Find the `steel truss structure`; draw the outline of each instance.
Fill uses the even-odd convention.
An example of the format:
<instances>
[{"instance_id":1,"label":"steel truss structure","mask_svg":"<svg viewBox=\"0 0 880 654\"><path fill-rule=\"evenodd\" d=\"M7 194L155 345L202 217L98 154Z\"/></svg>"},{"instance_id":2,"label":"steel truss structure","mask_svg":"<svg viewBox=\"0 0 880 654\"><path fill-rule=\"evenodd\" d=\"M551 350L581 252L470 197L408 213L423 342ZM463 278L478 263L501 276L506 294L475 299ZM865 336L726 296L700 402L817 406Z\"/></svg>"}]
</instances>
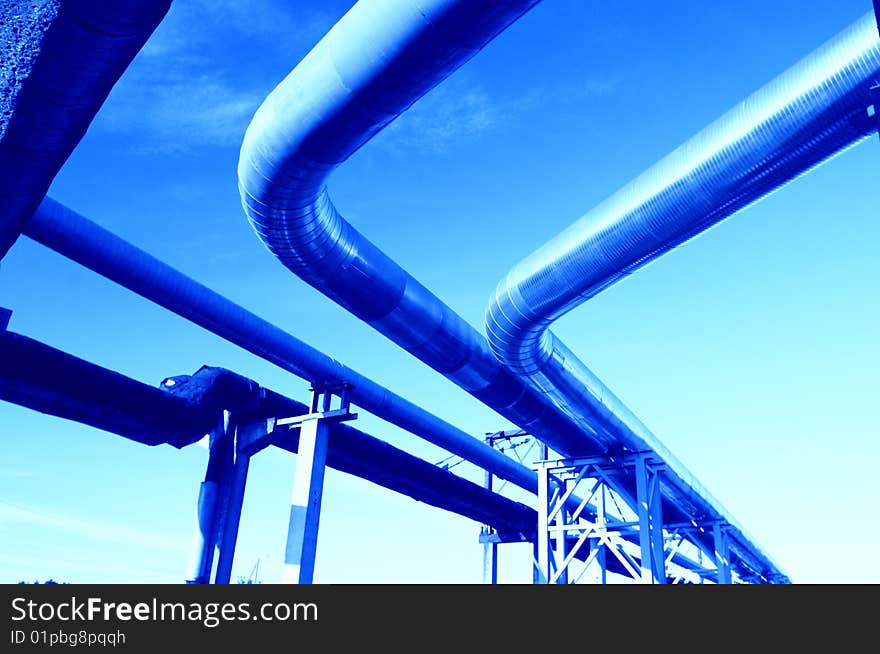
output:
<instances>
[{"instance_id":1,"label":"steel truss structure","mask_svg":"<svg viewBox=\"0 0 880 654\"><path fill-rule=\"evenodd\" d=\"M521 464L527 464L533 451L537 450L539 459L545 459L549 451L549 447L523 430L516 430L485 433L485 442L491 447L501 452L507 452ZM502 535L490 525L483 524L480 531L479 541L483 548L482 580L484 584L498 584L498 545L505 542L521 542L525 541L536 542L534 534L527 535L521 534L517 540ZM489 470L485 471L484 486L489 492L500 492L507 483L503 481L496 487L494 475ZM533 565L533 583L539 583L536 565Z\"/></svg>"},{"instance_id":2,"label":"steel truss structure","mask_svg":"<svg viewBox=\"0 0 880 654\"><path fill-rule=\"evenodd\" d=\"M730 564L727 524L718 520L663 521L663 497L658 490L666 467L650 452L571 458L549 458L547 448L521 431L489 433L485 441L497 449L511 451L524 464L531 447L522 455L515 449L531 441L540 447L540 458L530 464L538 473L538 521L533 543L533 580L535 584L590 583L643 583L647 584L684 583L748 583L756 581L734 571ZM483 583L498 584L498 545L517 540L503 538L488 525L482 525L479 541L483 546ZM488 490L493 490L494 480L488 472L484 483ZM636 488L635 494L626 490Z\"/></svg>"}]
</instances>

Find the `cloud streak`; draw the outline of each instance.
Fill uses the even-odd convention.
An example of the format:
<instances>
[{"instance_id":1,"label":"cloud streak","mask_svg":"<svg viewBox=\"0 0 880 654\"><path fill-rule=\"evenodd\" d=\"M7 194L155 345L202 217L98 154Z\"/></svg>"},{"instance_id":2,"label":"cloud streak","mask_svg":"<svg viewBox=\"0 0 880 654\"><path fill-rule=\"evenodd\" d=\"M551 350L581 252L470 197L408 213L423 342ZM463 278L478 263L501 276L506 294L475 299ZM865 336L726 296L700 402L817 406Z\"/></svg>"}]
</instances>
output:
<instances>
[{"instance_id":1,"label":"cloud streak","mask_svg":"<svg viewBox=\"0 0 880 654\"><path fill-rule=\"evenodd\" d=\"M185 3L174 3L171 11L119 82L95 122L95 129L126 137L126 150L138 154L180 154L203 146L230 147L240 143L251 117L263 99L275 84L332 24L335 17L323 9L306 13L293 11L288 3L277 0L246 1L228 0L193 0ZM268 61L277 64L274 76L264 64ZM260 67L252 63L260 57Z\"/></svg>"},{"instance_id":2,"label":"cloud streak","mask_svg":"<svg viewBox=\"0 0 880 654\"><path fill-rule=\"evenodd\" d=\"M254 112L268 93L337 20L345 7L298 10L282 0L194 0L174 4L170 13L121 80L95 122L96 128L127 137L127 151L146 154L183 154L200 147L233 147L239 144ZM562 84L538 84L520 95L504 97L488 91L485 84L459 72L428 93L376 137L376 147L396 154L445 153L457 143L478 138L510 124L519 124L551 104L563 109L610 93L620 84L620 78L598 75Z\"/></svg>"},{"instance_id":3,"label":"cloud streak","mask_svg":"<svg viewBox=\"0 0 880 654\"><path fill-rule=\"evenodd\" d=\"M136 92L129 94L96 122L99 128L124 135L138 134L138 138L129 147L129 151L137 153L183 153L200 146L231 146L241 142L249 120L262 100L263 94L258 90L237 88L216 73L208 72L197 76L185 75L166 75L161 83L138 81Z\"/></svg>"},{"instance_id":4,"label":"cloud streak","mask_svg":"<svg viewBox=\"0 0 880 654\"><path fill-rule=\"evenodd\" d=\"M176 541L148 532L96 521L80 516L56 512L40 507L12 504L0 500L0 528L7 525L30 526L65 532L84 538L101 542L111 542L173 552L186 551L186 547Z\"/></svg>"},{"instance_id":5,"label":"cloud streak","mask_svg":"<svg viewBox=\"0 0 880 654\"><path fill-rule=\"evenodd\" d=\"M413 152L444 153L455 144L468 139L474 139L503 127L524 122L533 112L546 110L548 104L561 108L568 108L612 93L622 81L619 77L597 75L566 84L538 85L523 95L511 98L494 97L478 82L457 75L442 83L423 97L384 130L376 140L377 147L399 154Z\"/></svg>"}]
</instances>

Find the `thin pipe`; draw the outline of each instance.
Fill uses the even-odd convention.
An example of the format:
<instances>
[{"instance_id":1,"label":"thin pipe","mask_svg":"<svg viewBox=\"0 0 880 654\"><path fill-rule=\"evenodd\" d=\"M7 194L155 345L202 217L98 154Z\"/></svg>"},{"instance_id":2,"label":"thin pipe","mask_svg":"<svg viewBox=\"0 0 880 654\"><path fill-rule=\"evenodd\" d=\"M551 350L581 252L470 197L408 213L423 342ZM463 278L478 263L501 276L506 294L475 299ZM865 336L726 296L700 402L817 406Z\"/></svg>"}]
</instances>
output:
<instances>
[{"instance_id":1,"label":"thin pipe","mask_svg":"<svg viewBox=\"0 0 880 654\"><path fill-rule=\"evenodd\" d=\"M23 231L28 237L40 243L258 356L318 386L349 383L352 402L377 416L390 422L531 492L537 492L537 478L535 473L459 429L342 364L129 243L54 200L46 197Z\"/></svg>"}]
</instances>

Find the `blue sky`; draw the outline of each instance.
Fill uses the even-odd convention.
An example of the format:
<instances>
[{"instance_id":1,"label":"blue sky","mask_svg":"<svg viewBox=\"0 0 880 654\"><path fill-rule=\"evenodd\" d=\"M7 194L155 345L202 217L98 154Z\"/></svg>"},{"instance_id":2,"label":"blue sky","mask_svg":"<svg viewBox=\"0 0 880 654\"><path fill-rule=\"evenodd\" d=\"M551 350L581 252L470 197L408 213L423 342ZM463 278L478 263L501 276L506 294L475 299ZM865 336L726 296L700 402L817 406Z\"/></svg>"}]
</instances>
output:
<instances>
[{"instance_id":1,"label":"blue sky","mask_svg":"<svg viewBox=\"0 0 880 654\"><path fill-rule=\"evenodd\" d=\"M880 581L870 562L880 541L876 463L880 450L875 412L880 346L876 337L880 200L874 190L880 153L876 136L613 287L558 322L554 330L623 399L796 581ZM333 200L351 222L479 329L488 297L508 268L659 158L870 9L868 0L805 3L792 0L722 2L545 0L356 154L330 179ZM50 190L53 197L317 347L475 435L506 427L507 422L290 274L264 250L240 210L235 172L241 138L257 105L352 3L180 0L123 78ZM181 581L207 452L200 448L145 447L95 430L2 403L0 415L7 452L0 465L0 581L54 577L69 581ZM207 364L225 366L295 398L307 397L307 384L23 238L0 267L0 305L14 309L11 329L148 383ZM332 471L327 477L316 582L479 582L478 525ZM262 579L277 579L285 535L294 456L269 450L253 460L234 575L247 574L259 558ZM357 426L433 462L444 452L362 413ZM526 581L531 573L515 545L502 560L502 580ZM455 469L477 481L480 473L464 465Z\"/></svg>"}]
</instances>

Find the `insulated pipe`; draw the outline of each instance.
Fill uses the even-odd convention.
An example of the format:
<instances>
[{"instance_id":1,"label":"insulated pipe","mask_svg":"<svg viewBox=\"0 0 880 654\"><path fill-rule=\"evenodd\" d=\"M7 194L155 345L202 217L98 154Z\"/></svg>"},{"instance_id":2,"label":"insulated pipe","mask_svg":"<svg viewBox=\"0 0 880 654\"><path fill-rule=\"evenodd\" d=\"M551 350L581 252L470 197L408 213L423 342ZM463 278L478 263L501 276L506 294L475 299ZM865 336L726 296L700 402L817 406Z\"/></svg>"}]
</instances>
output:
<instances>
[{"instance_id":1,"label":"insulated pipe","mask_svg":"<svg viewBox=\"0 0 880 654\"><path fill-rule=\"evenodd\" d=\"M11 119L0 143L0 260L5 255L44 196L56 174L78 143L114 85L168 11L172 0L64 0L60 5L57 16L47 31L30 74L23 84Z\"/></svg>"},{"instance_id":2,"label":"insulated pipe","mask_svg":"<svg viewBox=\"0 0 880 654\"><path fill-rule=\"evenodd\" d=\"M535 473L479 440L354 371L141 250L50 198L45 198L23 231L27 236L40 243L258 356L318 386L345 382L351 385L350 396L352 402L372 413L533 493L537 492L537 478Z\"/></svg>"},{"instance_id":3,"label":"insulated pipe","mask_svg":"<svg viewBox=\"0 0 880 654\"><path fill-rule=\"evenodd\" d=\"M461 65L536 2L479 3L472 0L383 0L359 3L348 12L265 100L246 131L239 162L239 183L243 206L254 228L269 249L294 273L492 408L565 454L578 455L609 449L615 445L584 420L560 410L546 395L499 363L480 334L342 218L329 199L325 182L335 168L415 101ZM688 517L705 516L701 508L710 505L713 518L734 521L688 474L679 505ZM754 549L759 566L775 574L776 568L755 544ZM663 457L673 458L659 443L654 449Z\"/></svg>"},{"instance_id":4,"label":"insulated pipe","mask_svg":"<svg viewBox=\"0 0 880 654\"><path fill-rule=\"evenodd\" d=\"M500 366L481 334L344 220L330 200L324 183L335 168L409 106L465 62L538 1L476 2L472 0L378 0L357 3L268 96L251 121L243 142L238 169L240 191L244 210L263 243L291 271L523 429L559 444L563 451L590 450L577 425L548 405L527 383Z\"/></svg>"},{"instance_id":5,"label":"insulated pipe","mask_svg":"<svg viewBox=\"0 0 880 654\"><path fill-rule=\"evenodd\" d=\"M43 413L86 424L146 445L154 446L164 443L180 448L198 441L211 429L216 410L172 395L165 390L147 385L63 352L25 336L0 329L0 399Z\"/></svg>"},{"instance_id":6,"label":"insulated pipe","mask_svg":"<svg viewBox=\"0 0 880 654\"><path fill-rule=\"evenodd\" d=\"M600 431L599 438L609 445L619 442L634 451L652 449L662 455L671 473L683 481L673 489L677 500L701 504L701 495L718 512L723 511L646 427L547 329L554 320L654 259L794 179L877 129L872 88L880 79L880 40L874 14L868 14L737 106L602 203L512 269L499 284L487 310L487 333L492 349L505 365L525 378L570 417ZM736 548L747 537L742 533L733 541Z\"/></svg>"}]
</instances>

